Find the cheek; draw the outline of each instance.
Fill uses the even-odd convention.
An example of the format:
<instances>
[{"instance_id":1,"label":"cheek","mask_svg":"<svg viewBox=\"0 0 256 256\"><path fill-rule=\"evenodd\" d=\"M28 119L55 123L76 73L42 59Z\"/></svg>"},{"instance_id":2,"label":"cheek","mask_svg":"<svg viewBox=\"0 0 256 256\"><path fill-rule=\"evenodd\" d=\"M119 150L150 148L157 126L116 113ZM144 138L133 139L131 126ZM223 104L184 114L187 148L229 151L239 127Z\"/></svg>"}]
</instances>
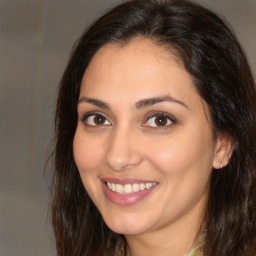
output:
<instances>
[{"instance_id":1,"label":"cheek","mask_svg":"<svg viewBox=\"0 0 256 256\"><path fill-rule=\"evenodd\" d=\"M184 148L183 142L178 139L179 138L175 139L175 141L170 138L166 139L166 138L160 141L159 140L154 143L152 143L146 147L145 148L147 149L146 153L147 157L153 165L157 167L157 169L164 172L168 172L170 170L175 170L186 162L190 160L189 159L188 151L191 151L187 148Z\"/></svg>"},{"instance_id":2,"label":"cheek","mask_svg":"<svg viewBox=\"0 0 256 256\"><path fill-rule=\"evenodd\" d=\"M78 130L75 134L73 144L73 151L75 162L79 170L80 174L84 173L85 172L89 172L97 167L101 159L100 145L98 145L97 141L93 140L91 136L86 136L83 134Z\"/></svg>"},{"instance_id":3,"label":"cheek","mask_svg":"<svg viewBox=\"0 0 256 256\"><path fill-rule=\"evenodd\" d=\"M97 197L98 191L97 187L99 183L97 170L101 159L101 153L99 152L100 146L93 140L91 136L86 136L78 130L75 134L73 144L73 149L74 159L80 175L83 184L86 190L93 202L97 205Z\"/></svg>"},{"instance_id":4,"label":"cheek","mask_svg":"<svg viewBox=\"0 0 256 256\"><path fill-rule=\"evenodd\" d=\"M212 166L213 157L214 149L212 141L208 134L201 134L197 136L191 136L191 134L186 133L182 133L182 136L177 135L161 141L158 140L157 142L147 146L147 150L146 154L151 163L161 172L172 175L179 175L191 172L192 175L192 170L195 175L203 171L207 171L211 170Z\"/></svg>"}]
</instances>

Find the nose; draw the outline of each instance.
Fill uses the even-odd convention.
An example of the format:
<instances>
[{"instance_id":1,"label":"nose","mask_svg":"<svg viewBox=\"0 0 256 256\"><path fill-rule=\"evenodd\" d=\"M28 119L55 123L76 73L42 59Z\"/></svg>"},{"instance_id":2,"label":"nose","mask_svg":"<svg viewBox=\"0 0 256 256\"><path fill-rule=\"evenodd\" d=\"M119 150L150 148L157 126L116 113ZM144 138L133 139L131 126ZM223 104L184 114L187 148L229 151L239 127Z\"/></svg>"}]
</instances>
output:
<instances>
[{"instance_id":1,"label":"nose","mask_svg":"<svg viewBox=\"0 0 256 256\"><path fill-rule=\"evenodd\" d=\"M107 149L105 153L104 161L106 165L108 165L112 170L116 171L120 171L139 165L142 161L142 157L141 153L139 149L138 140L138 136L133 132L129 129L122 129L121 127L116 129L110 134L109 141Z\"/></svg>"}]
</instances>

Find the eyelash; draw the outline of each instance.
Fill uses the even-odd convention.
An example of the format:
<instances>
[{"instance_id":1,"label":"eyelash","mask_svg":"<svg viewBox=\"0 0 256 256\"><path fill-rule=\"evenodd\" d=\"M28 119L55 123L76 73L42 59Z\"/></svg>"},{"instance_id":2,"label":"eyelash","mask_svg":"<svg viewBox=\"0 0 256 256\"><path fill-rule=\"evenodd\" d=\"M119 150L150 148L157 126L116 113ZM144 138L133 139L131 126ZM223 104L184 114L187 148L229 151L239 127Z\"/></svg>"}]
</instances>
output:
<instances>
[{"instance_id":1,"label":"eyelash","mask_svg":"<svg viewBox=\"0 0 256 256\"><path fill-rule=\"evenodd\" d=\"M102 113L98 112L89 112L82 116L81 120L86 126L106 126L106 125L102 124L98 124L98 125L97 124L93 125L85 123L87 122L90 117L97 116L98 114L98 116L103 118L105 123L105 121L108 121L109 122L111 126L111 122L110 122L107 120L109 119L105 117ZM107 127L108 126L110 125L107 125Z\"/></svg>"},{"instance_id":2,"label":"eyelash","mask_svg":"<svg viewBox=\"0 0 256 256\"><path fill-rule=\"evenodd\" d=\"M176 123L176 119L172 116L169 114L162 112L154 112L147 117L146 121L143 122L142 126L145 127L149 127L155 129L162 129L168 127L172 124L174 124ZM102 126L111 126L111 123L102 113L98 112L89 112L82 116L81 121L87 126L93 126L97 127ZM152 126L154 125L145 125L145 123L149 122L149 120L157 117L163 117L167 119L167 124L161 125L157 126L159 125ZM101 117L105 120L102 121L105 123L101 124L94 124L94 125L86 123L90 117L97 116ZM109 124L105 125L106 120Z\"/></svg>"},{"instance_id":3,"label":"eyelash","mask_svg":"<svg viewBox=\"0 0 256 256\"><path fill-rule=\"evenodd\" d=\"M145 127L149 127L155 129L163 129L170 126L171 125L176 123L176 119L172 116L171 115L164 112L155 112L151 114L147 117L147 118L145 122L144 122L142 126ZM155 118L157 117L163 117L167 119L167 123L169 120L169 124L165 125L167 124L157 126L156 124L155 126L143 125L148 122L149 122L150 119Z\"/></svg>"}]
</instances>

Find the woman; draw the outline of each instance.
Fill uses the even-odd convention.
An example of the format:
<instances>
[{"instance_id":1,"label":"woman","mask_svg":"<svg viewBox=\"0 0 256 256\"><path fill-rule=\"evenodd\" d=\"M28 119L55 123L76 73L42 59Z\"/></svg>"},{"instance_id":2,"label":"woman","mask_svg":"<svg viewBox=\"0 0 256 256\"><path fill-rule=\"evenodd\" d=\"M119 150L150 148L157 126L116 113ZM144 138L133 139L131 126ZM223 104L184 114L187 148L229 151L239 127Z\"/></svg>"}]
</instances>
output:
<instances>
[{"instance_id":1,"label":"woman","mask_svg":"<svg viewBox=\"0 0 256 256\"><path fill-rule=\"evenodd\" d=\"M178 256L182 255L235 256L255 255L255 240L256 146L256 92L254 80L244 53L235 36L218 16L206 9L189 1L168 0L164 1L130 1L118 6L99 19L82 35L75 48L60 84L56 113L56 131L55 168L53 185L52 216L58 255L91 255L169 255Z\"/></svg>"}]
</instances>

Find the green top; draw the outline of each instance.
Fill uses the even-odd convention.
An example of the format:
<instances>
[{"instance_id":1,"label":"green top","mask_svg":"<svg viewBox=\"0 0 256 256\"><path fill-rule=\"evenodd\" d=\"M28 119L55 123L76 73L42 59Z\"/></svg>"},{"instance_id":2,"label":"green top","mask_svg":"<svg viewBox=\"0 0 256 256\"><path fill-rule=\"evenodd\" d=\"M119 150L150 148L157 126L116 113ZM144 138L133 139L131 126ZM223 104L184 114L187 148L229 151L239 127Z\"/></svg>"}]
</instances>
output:
<instances>
[{"instance_id":1,"label":"green top","mask_svg":"<svg viewBox=\"0 0 256 256\"><path fill-rule=\"evenodd\" d=\"M205 235L203 234L201 234L198 239L196 243L185 256L200 256L204 255L202 254L202 250L201 249L204 243L204 239Z\"/></svg>"}]
</instances>

